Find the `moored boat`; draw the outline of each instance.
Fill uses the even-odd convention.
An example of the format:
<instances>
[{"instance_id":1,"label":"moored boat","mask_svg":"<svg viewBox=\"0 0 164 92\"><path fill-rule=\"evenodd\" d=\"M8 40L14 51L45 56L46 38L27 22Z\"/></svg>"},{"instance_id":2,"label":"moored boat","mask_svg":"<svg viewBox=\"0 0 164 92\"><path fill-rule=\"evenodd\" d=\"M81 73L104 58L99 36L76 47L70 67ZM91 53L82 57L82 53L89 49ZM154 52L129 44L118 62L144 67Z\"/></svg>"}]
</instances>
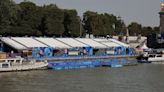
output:
<instances>
[{"instance_id":1,"label":"moored boat","mask_svg":"<svg viewBox=\"0 0 164 92\"><path fill-rule=\"evenodd\" d=\"M136 58L138 62L139 63L150 63L152 62L148 61L148 52L145 52L141 54Z\"/></svg>"},{"instance_id":2,"label":"moored boat","mask_svg":"<svg viewBox=\"0 0 164 92\"><path fill-rule=\"evenodd\" d=\"M28 60L21 57L15 57L17 58L12 58L0 59L0 72L4 72L15 71L22 71L29 70L42 69L48 66L48 64L46 60L42 60L30 59Z\"/></svg>"},{"instance_id":3,"label":"moored boat","mask_svg":"<svg viewBox=\"0 0 164 92\"><path fill-rule=\"evenodd\" d=\"M137 58L138 62L141 63L153 63L164 62L164 54L156 54L158 53L154 54L141 55L138 57Z\"/></svg>"},{"instance_id":4,"label":"moored boat","mask_svg":"<svg viewBox=\"0 0 164 92\"><path fill-rule=\"evenodd\" d=\"M164 54L150 54L148 57L148 61L155 62L164 62Z\"/></svg>"}]
</instances>

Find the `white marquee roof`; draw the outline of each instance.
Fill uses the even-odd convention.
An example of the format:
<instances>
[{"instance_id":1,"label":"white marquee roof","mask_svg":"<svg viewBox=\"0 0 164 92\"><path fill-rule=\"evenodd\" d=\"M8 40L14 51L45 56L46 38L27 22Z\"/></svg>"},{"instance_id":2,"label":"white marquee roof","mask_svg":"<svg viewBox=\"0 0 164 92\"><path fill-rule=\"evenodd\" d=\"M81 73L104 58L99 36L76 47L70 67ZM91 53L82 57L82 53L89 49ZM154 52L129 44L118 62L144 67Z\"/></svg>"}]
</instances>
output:
<instances>
[{"instance_id":1,"label":"white marquee roof","mask_svg":"<svg viewBox=\"0 0 164 92\"><path fill-rule=\"evenodd\" d=\"M120 46L120 45L107 39L94 39L94 40L99 42L109 47L116 47Z\"/></svg>"},{"instance_id":2,"label":"white marquee roof","mask_svg":"<svg viewBox=\"0 0 164 92\"><path fill-rule=\"evenodd\" d=\"M72 48L70 46L65 44L65 43L59 41L53 38L34 38L37 40L48 45L49 46L55 48L62 48L60 49L65 48Z\"/></svg>"},{"instance_id":3,"label":"white marquee roof","mask_svg":"<svg viewBox=\"0 0 164 92\"><path fill-rule=\"evenodd\" d=\"M10 38L21 44L29 48L36 47L48 47L48 46L38 41L37 41L31 37L14 37Z\"/></svg>"},{"instance_id":4,"label":"white marquee roof","mask_svg":"<svg viewBox=\"0 0 164 92\"><path fill-rule=\"evenodd\" d=\"M77 40L88 45L89 46L93 47L94 48L106 48L108 47L98 42L93 40L94 39L84 38L76 38Z\"/></svg>"},{"instance_id":5,"label":"white marquee roof","mask_svg":"<svg viewBox=\"0 0 164 92\"><path fill-rule=\"evenodd\" d=\"M123 46L127 47L130 46L126 44L118 41L114 39L100 39L94 38L96 39L82 38L52 38L36 37L2 37L1 40L5 43L16 49L21 50L30 48L35 47L51 47L61 49L77 47L86 47L90 46L94 48L106 48L119 46Z\"/></svg>"},{"instance_id":6,"label":"white marquee roof","mask_svg":"<svg viewBox=\"0 0 164 92\"><path fill-rule=\"evenodd\" d=\"M72 47L84 47L89 46L85 44L80 42L73 38L55 38L58 40L62 42L67 44Z\"/></svg>"},{"instance_id":7,"label":"white marquee roof","mask_svg":"<svg viewBox=\"0 0 164 92\"><path fill-rule=\"evenodd\" d=\"M129 47L129 45L119 41L115 39L107 39L109 40L120 45L120 46Z\"/></svg>"},{"instance_id":8,"label":"white marquee roof","mask_svg":"<svg viewBox=\"0 0 164 92\"><path fill-rule=\"evenodd\" d=\"M26 49L28 48L20 44L8 37L2 37L1 40L2 41L7 44L11 46L16 49L21 50L22 49Z\"/></svg>"}]
</instances>

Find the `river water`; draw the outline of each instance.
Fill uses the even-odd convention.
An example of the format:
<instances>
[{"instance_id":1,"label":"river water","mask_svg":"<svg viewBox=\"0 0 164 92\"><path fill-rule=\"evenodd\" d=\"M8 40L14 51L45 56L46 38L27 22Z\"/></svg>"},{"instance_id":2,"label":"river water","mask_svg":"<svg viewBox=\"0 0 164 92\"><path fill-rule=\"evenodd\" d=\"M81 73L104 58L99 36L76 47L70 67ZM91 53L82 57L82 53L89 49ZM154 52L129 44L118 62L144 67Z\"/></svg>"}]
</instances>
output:
<instances>
[{"instance_id":1,"label":"river water","mask_svg":"<svg viewBox=\"0 0 164 92\"><path fill-rule=\"evenodd\" d=\"M164 92L164 65L154 64L141 64L134 66L130 66L118 68L110 68L108 67L92 68L81 69L63 70L58 71L54 70L42 70L30 71L16 72L12 72L0 73L0 92Z\"/></svg>"}]
</instances>

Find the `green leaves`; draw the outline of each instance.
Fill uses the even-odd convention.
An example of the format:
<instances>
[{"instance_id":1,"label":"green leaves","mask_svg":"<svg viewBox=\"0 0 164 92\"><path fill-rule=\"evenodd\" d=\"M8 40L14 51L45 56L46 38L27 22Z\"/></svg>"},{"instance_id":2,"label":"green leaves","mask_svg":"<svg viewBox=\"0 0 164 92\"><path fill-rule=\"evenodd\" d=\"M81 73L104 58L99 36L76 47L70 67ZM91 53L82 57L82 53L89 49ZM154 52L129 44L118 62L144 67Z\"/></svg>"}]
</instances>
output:
<instances>
[{"instance_id":1,"label":"green leaves","mask_svg":"<svg viewBox=\"0 0 164 92\"><path fill-rule=\"evenodd\" d=\"M89 11L85 12L83 16L84 28L86 30L88 30L87 33L92 34L94 34L96 36L106 36L107 34L112 35L118 34L121 33L122 29L122 27L124 23L118 19L117 18L117 17L111 14L103 13L105 14L99 14L95 12L94 12Z\"/></svg>"},{"instance_id":2,"label":"green leaves","mask_svg":"<svg viewBox=\"0 0 164 92\"><path fill-rule=\"evenodd\" d=\"M80 28L81 24L80 23L81 20L80 17L77 16L77 11L75 10L64 10L64 22L65 32L63 32L68 34L63 34L63 36L67 36L78 37L80 34L81 29Z\"/></svg>"},{"instance_id":3,"label":"green leaves","mask_svg":"<svg viewBox=\"0 0 164 92\"><path fill-rule=\"evenodd\" d=\"M64 18L64 14L63 10L59 9L56 5L51 5L53 4L45 6L43 8L43 13L42 22L46 23L44 25L44 30L42 30L43 35L50 36L55 36L53 35L57 36L61 36L64 31L64 27L63 22Z\"/></svg>"},{"instance_id":4,"label":"green leaves","mask_svg":"<svg viewBox=\"0 0 164 92\"><path fill-rule=\"evenodd\" d=\"M1 29L0 30L2 31L7 28L9 28L6 26L14 25L14 24L17 19L17 15L19 8L15 3L10 0L0 0L0 24L1 28L0 26Z\"/></svg>"},{"instance_id":5,"label":"green leaves","mask_svg":"<svg viewBox=\"0 0 164 92\"><path fill-rule=\"evenodd\" d=\"M73 9L72 10L64 9L59 9L57 5L53 4L41 6L37 6L35 3L27 1L21 2L20 4L16 4L11 0L0 0L0 35L7 36L54 36L58 37L62 36L67 37L78 37L82 35L83 34L92 34L95 36L117 35L121 35L119 34L125 35L126 33L126 27L124 22L121 18L116 16L112 14L105 13L103 14L99 14L96 12L90 11L86 11L83 15L83 19L82 19L77 15L77 11ZM155 28L149 27L142 27L142 25L135 22L132 22L128 27L130 36L131 35L137 35L141 33L141 34L146 36L148 34L152 32L157 32L159 31L159 27L153 27Z\"/></svg>"},{"instance_id":6,"label":"green leaves","mask_svg":"<svg viewBox=\"0 0 164 92\"><path fill-rule=\"evenodd\" d=\"M128 26L129 32L129 34L132 36L136 36L140 34L141 34L142 26L142 25L135 22L133 22Z\"/></svg>"}]
</instances>

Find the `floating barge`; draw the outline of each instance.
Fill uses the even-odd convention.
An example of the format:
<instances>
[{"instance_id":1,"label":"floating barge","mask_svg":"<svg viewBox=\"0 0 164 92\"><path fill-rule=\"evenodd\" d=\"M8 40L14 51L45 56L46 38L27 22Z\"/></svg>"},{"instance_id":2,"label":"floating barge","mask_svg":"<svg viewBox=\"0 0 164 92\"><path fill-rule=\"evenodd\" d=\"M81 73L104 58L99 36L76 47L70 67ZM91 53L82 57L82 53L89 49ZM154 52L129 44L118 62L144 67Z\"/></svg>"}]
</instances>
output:
<instances>
[{"instance_id":1,"label":"floating barge","mask_svg":"<svg viewBox=\"0 0 164 92\"><path fill-rule=\"evenodd\" d=\"M75 68L79 67L80 68L85 66L85 67L89 66L93 67L94 66L105 66L120 67L126 65L133 65L137 63L135 61L131 61L125 60L130 57L131 58L136 57L136 55L135 50L128 45L119 41L115 39L108 39L96 38L92 39L88 38L61 38L31 37L2 37L0 38L1 42L1 51L8 53L11 57L19 56L27 58L38 59L38 60L43 59L49 60L48 61L50 66L54 67L58 67L58 65L62 65L66 68L62 68L62 69L66 69L69 67Z\"/></svg>"},{"instance_id":2,"label":"floating barge","mask_svg":"<svg viewBox=\"0 0 164 92\"><path fill-rule=\"evenodd\" d=\"M128 66L137 65L138 63L136 59L135 60L136 56L131 56L125 55L123 56L93 56L77 57L67 57L51 58L46 58L47 61L48 59L48 68L51 69L57 70L70 69L86 68L101 67L105 66L110 67L119 67ZM45 59L44 57L43 59Z\"/></svg>"},{"instance_id":3,"label":"floating barge","mask_svg":"<svg viewBox=\"0 0 164 92\"><path fill-rule=\"evenodd\" d=\"M82 68L86 68L101 67L105 66L112 67L119 67L132 65L136 65L138 64L136 60L132 59L124 58L113 58L109 59L98 59L82 60L61 60L53 61L49 61L49 63L48 67L51 69L59 70L68 69L73 69Z\"/></svg>"}]
</instances>

